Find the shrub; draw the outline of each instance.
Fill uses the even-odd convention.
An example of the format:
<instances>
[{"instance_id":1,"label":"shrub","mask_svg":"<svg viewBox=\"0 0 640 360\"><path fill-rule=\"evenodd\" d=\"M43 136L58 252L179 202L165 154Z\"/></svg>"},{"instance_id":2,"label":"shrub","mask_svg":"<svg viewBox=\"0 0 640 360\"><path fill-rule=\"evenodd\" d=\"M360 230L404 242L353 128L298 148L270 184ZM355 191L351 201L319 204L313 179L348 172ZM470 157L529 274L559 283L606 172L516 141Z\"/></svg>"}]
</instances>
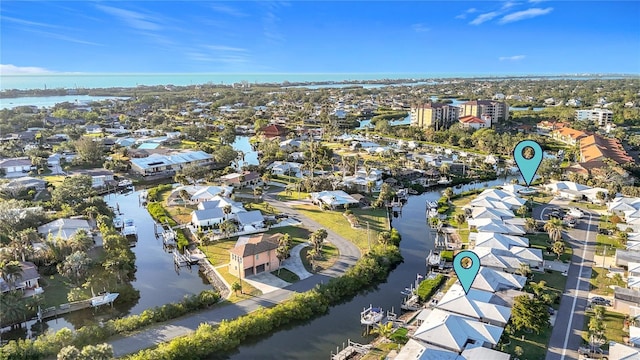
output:
<instances>
[{"instance_id":1,"label":"shrub","mask_svg":"<svg viewBox=\"0 0 640 360\"><path fill-rule=\"evenodd\" d=\"M423 280L418 287L417 293L421 301L425 301L435 294L435 293L443 282L445 277L441 274L437 274L435 278Z\"/></svg>"}]
</instances>

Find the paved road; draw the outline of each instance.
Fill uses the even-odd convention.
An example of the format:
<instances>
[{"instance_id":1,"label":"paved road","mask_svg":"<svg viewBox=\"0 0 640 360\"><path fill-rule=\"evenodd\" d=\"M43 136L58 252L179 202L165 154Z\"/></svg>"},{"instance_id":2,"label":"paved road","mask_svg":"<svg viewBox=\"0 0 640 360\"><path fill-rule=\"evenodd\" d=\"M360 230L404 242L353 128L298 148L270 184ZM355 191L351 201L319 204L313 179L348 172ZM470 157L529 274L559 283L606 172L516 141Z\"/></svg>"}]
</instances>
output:
<instances>
[{"instance_id":1,"label":"paved road","mask_svg":"<svg viewBox=\"0 0 640 360\"><path fill-rule=\"evenodd\" d=\"M256 310L260 307L268 307L273 306L287 299L296 292L304 292L313 288L317 284L327 282L332 277L340 276L359 259L360 255L359 249L351 242L341 237L332 231L328 230L328 240L338 248L340 255L338 260L332 267L301 281L295 283L285 288L233 304L223 305L213 309L194 314L160 325L149 328L133 335L108 341L114 348L114 355L118 357L139 351L187 334L195 330L202 323L208 323L214 325L225 319L233 319ZM264 197L266 201L282 212L294 215L302 222L305 227L312 231L321 228L320 224L303 216L295 211L290 205L276 200L273 193L265 193Z\"/></svg>"},{"instance_id":2,"label":"paved road","mask_svg":"<svg viewBox=\"0 0 640 360\"><path fill-rule=\"evenodd\" d=\"M590 286L589 281L591 277L591 269L594 264L593 260L599 215L595 213L589 213L585 212L585 216L578 223L576 227L565 232L562 236L573 249L573 253L564 294L562 296L560 306L549 344L546 360L579 359L577 350L583 343L581 335L584 327L585 313ZM558 207L553 200L550 205L542 206L534 209L534 218L543 219L543 215Z\"/></svg>"}]
</instances>

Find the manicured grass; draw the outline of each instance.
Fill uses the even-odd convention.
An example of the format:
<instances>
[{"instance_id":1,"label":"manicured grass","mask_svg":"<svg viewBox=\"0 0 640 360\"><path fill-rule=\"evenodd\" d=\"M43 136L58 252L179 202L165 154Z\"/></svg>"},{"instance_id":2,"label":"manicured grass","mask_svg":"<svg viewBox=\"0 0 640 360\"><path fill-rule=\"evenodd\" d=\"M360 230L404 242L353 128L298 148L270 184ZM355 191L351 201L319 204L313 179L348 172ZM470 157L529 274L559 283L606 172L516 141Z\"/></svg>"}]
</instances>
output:
<instances>
[{"instance_id":1,"label":"manicured grass","mask_svg":"<svg viewBox=\"0 0 640 360\"><path fill-rule=\"evenodd\" d=\"M253 202L252 200L248 199L242 199L245 200L245 208L248 210L260 210L263 214L264 215L272 215L279 214L280 212L270 204L266 202L262 201L258 202Z\"/></svg>"},{"instance_id":2,"label":"manicured grass","mask_svg":"<svg viewBox=\"0 0 640 360\"><path fill-rule=\"evenodd\" d=\"M382 343L379 343L374 347L365 355L360 360L374 360L385 359L388 354L393 350L400 350L401 345L391 342L386 342Z\"/></svg>"},{"instance_id":3,"label":"manicured grass","mask_svg":"<svg viewBox=\"0 0 640 360\"><path fill-rule=\"evenodd\" d=\"M611 235L597 234L596 239L596 244L595 251L597 255L602 255L606 248L606 256L615 256L615 249L624 249L625 247L616 237L615 235Z\"/></svg>"},{"instance_id":4,"label":"manicured grass","mask_svg":"<svg viewBox=\"0 0 640 360\"><path fill-rule=\"evenodd\" d=\"M216 241L208 245L200 245L199 247L201 251L205 254L213 266L218 266L230 262L230 256L228 251L235 246L238 237L234 237L234 238Z\"/></svg>"},{"instance_id":5,"label":"manicured grass","mask_svg":"<svg viewBox=\"0 0 640 360\"><path fill-rule=\"evenodd\" d=\"M292 283L299 281L301 279L296 274L285 268L280 269L272 272L272 274L287 282Z\"/></svg>"},{"instance_id":6,"label":"manicured grass","mask_svg":"<svg viewBox=\"0 0 640 360\"><path fill-rule=\"evenodd\" d=\"M278 199L281 201L291 201L304 200L309 198L309 193L305 192L292 191L290 193L285 190L277 194Z\"/></svg>"},{"instance_id":7,"label":"manicured grass","mask_svg":"<svg viewBox=\"0 0 640 360\"><path fill-rule=\"evenodd\" d=\"M313 247L310 246L303 248L300 252L301 259L306 270L311 273L320 271L327 269L334 265L338 258L339 252L337 248L333 245L328 243L323 245L321 252L321 256L317 257L313 261L314 266L313 270L311 265L310 260L307 256L308 251Z\"/></svg>"},{"instance_id":8,"label":"manicured grass","mask_svg":"<svg viewBox=\"0 0 640 360\"><path fill-rule=\"evenodd\" d=\"M611 311L607 309L604 316L603 320L605 328L604 335L606 342L600 347L604 350L608 350L609 346L609 341L614 341L618 343L624 343L623 336L627 336L629 335L628 331L623 330L625 314ZM582 334L582 337L586 345L589 340L588 325L590 320L594 313L591 311L586 311L584 330Z\"/></svg>"},{"instance_id":9,"label":"manicured grass","mask_svg":"<svg viewBox=\"0 0 640 360\"><path fill-rule=\"evenodd\" d=\"M191 212L197 209L197 205L175 206L166 206L166 201L172 191L165 191L160 194L162 201L163 206L171 217L175 221L179 224L183 224L191 222Z\"/></svg>"},{"instance_id":10,"label":"manicured grass","mask_svg":"<svg viewBox=\"0 0 640 360\"><path fill-rule=\"evenodd\" d=\"M70 285L67 285L65 278L58 274L47 277L40 278L40 284L44 290L44 303L43 308L57 306L61 304L68 303L67 294L71 287Z\"/></svg>"},{"instance_id":11,"label":"manicured grass","mask_svg":"<svg viewBox=\"0 0 640 360\"><path fill-rule=\"evenodd\" d=\"M244 280L241 282L242 286L242 293L238 292L238 293L231 292L231 296L227 300L231 302L236 302L251 298L255 296L262 295L262 292ZM230 286L234 283L239 280L237 276L230 273L227 266L219 267L218 266L217 270L220 274L227 282Z\"/></svg>"},{"instance_id":12,"label":"manicured grass","mask_svg":"<svg viewBox=\"0 0 640 360\"><path fill-rule=\"evenodd\" d=\"M343 215L343 211L323 211L312 205L302 205L295 208L302 213L302 214L319 223L323 226L335 232L341 236L352 241L357 246L362 250L368 249L369 239L372 245L376 243L379 232L389 230L386 209L351 209L358 220L361 227L356 229L352 228L347 220ZM367 222L369 222L369 236L367 236Z\"/></svg>"},{"instance_id":13,"label":"manicured grass","mask_svg":"<svg viewBox=\"0 0 640 360\"><path fill-rule=\"evenodd\" d=\"M298 243L307 242L309 237L311 233L308 229L302 227L296 226L285 226L287 227L274 228L270 229L264 233L269 234L273 234L278 233L289 234L292 240L293 246L297 245Z\"/></svg>"},{"instance_id":14,"label":"manicured grass","mask_svg":"<svg viewBox=\"0 0 640 360\"><path fill-rule=\"evenodd\" d=\"M600 295L613 295L614 291L610 286L615 285L622 287L626 287L624 280L618 281L617 282L615 278L607 276L608 270L600 267L593 267L590 281L591 287L591 292Z\"/></svg>"},{"instance_id":15,"label":"manicured grass","mask_svg":"<svg viewBox=\"0 0 640 360\"><path fill-rule=\"evenodd\" d=\"M65 178L65 176L61 175L53 175L49 176L44 176L43 179L44 180L49 183L53 185L54 187L60 185L63 181Z\"/></svg>"},{"instance_id":16,"label":"manicured grass","mask_svg":"<svg viewBox=\"0 0 640 360\"><path fill-rule=\"evenodd\" d=\"M571 206L592 210L605 210L607 209L606 205L602 205L589 203L572 201L571 200L570 205Z\"/></svg>"}]
</instances>

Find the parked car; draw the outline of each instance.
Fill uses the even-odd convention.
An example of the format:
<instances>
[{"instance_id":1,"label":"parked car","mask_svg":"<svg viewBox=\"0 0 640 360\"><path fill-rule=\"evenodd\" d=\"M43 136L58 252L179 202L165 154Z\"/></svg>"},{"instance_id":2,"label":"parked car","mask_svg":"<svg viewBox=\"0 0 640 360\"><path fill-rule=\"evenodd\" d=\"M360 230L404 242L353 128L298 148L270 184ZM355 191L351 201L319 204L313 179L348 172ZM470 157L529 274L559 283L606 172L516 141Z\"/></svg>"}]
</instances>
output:
<instances>
[{"instance_id":1,"label":"parked car","mask_svg":"<svg viewBox=\"0 0 640 360\"><path fill-rule=\"evenodd\" d=\"M607 353L603 350L600 348L579 347L578 351L581 360L590 360L594 359L604 360L608 360Z\"/></svg>"},{"instance_id":2,"label":"parked car","mask_svg":"<svg viewBox=\"0 0 640 360\"><path fill-rule=\"evenodd\" d=\"M594 297L590 299L590 301L591 303L597 305L602 305L609 306L611 305L611 301L602 297Z\"/></svg>"},{"instance_id":3,"label":"parked car","mask_svg":"<svg viewBox=\"0 0 640 360\"><path fill-rule=\"evenodd\" d=\"M580 218L584 217L584 212L581 210L577 208L570 208L568 214L568 215L572 215L571 216L579 219Z\"/></svg>"},{"instance_id":4,"label":"parked car","mask_svg":"<svg viewBox=\"0 0 640 360\"><path fill-rule=\"evenodd\" d=\"M554 315L555 313L555 309L553 307L549 306L548 309L548 311L550 315Z\"/></svg>"}]
</instances>

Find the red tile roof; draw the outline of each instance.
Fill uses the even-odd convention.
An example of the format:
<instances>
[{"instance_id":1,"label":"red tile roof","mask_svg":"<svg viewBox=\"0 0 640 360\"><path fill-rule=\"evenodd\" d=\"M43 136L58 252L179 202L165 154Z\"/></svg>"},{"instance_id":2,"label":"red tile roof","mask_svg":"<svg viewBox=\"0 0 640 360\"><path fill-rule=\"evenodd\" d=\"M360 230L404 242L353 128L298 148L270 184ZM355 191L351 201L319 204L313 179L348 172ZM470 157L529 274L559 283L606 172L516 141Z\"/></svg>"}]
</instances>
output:
<instances>
[{"instance_id":1,"label":"red tile roof","mask_svg":"<svg viewBox=\"0 0 640 360\"><path fill-rule=\"evenodd\" d=\"M485 124L485 121L472 115L468 115L466 116L460 117L459 120L461 123L470 124L474 123Z\"/></svg>"},{"instance_id":2,"label":"red tile roof","mask_svg":"<svg viewBox=\"0 0 640 360\"><path fill-rule=\"evenodd\" d=\"M583 160L587 162L599 160L606 158L610 159L621 165L626 163L633 162L633 159L626 151L618 141L617 139L607 138L594 134L581 139L580 144L580 148Z\"/></svg>"}]
</instances>

